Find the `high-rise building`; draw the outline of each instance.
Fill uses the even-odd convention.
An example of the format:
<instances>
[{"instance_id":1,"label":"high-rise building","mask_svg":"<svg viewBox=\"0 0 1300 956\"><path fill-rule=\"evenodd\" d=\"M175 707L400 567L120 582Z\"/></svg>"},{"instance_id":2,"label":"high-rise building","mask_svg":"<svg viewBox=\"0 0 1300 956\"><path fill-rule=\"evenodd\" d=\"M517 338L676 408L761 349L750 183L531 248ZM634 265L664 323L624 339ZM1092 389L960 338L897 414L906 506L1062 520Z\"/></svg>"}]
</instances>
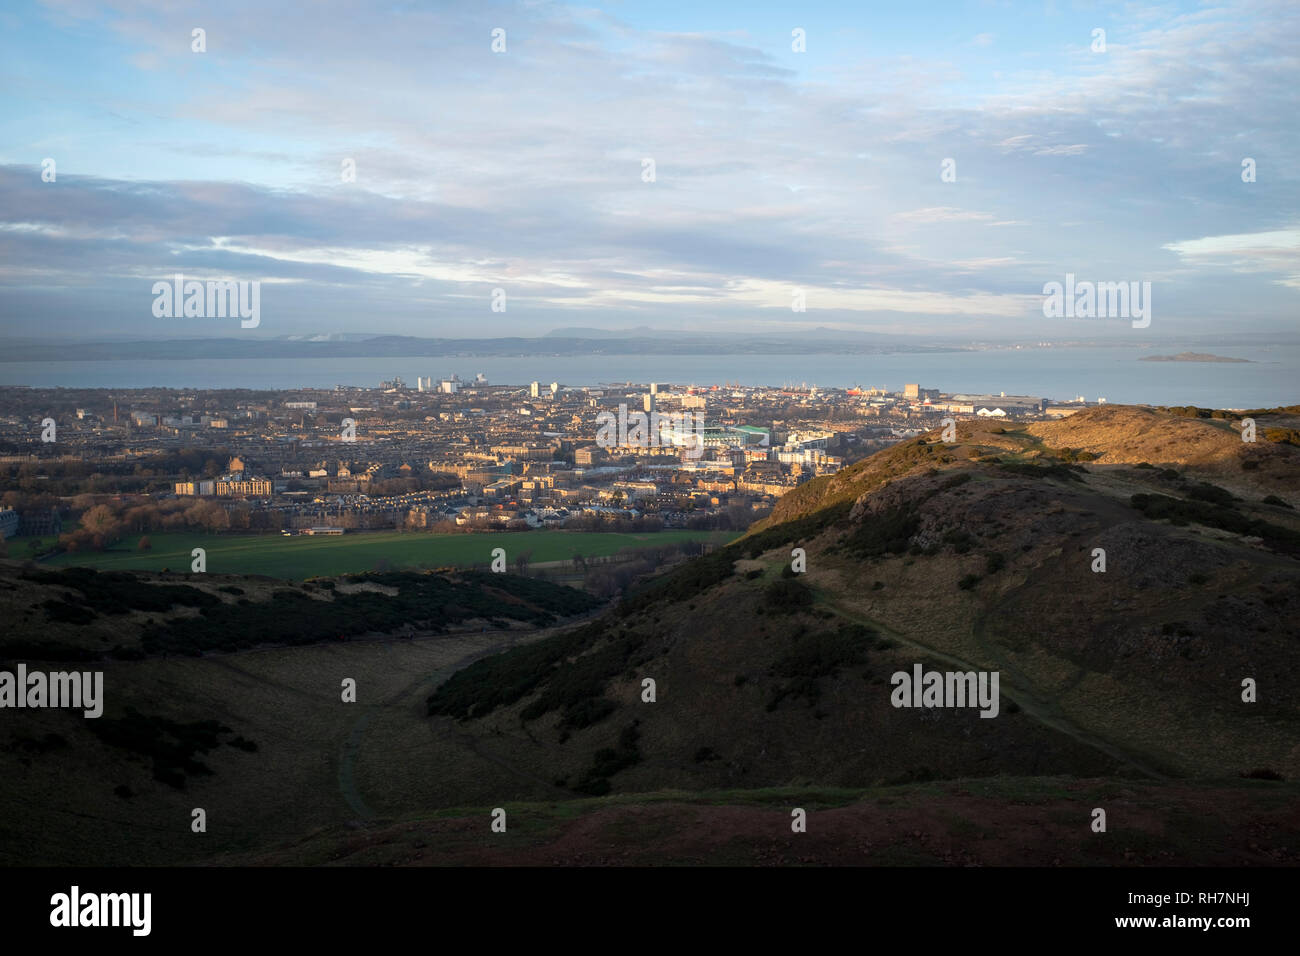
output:
<instances>
[{"instance_id":1,"label":"high-rise building","mask_svg":"<svg viewBox=\"0 0 1300 956\"><path fill-rule=\"evenodd\" d=\"M534 380L530 385L530 395L532 398L536 398L540 397L540 382Z\"/></svg>"}]
</instances>

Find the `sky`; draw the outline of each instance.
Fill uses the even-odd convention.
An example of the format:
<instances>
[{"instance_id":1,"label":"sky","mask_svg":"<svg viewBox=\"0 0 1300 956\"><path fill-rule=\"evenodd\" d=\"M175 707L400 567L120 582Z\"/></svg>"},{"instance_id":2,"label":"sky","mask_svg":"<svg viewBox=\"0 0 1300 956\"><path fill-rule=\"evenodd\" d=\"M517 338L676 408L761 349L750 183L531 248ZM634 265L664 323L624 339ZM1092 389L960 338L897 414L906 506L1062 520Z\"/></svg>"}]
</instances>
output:
<instances>
[{"instance_id":1,"label":"sky","mask_svg":"<svg viewBox=\"0 0 1300 956\"><path fill-rule=\"evenodd\" d=\"M537 335L568 327L786 335L814 328L976 340L1269 335L1300 330L1300 3L1252 3L824 3L716 2L502 3L226 2L57 0L0 7L0 337L109 341L200 336L324 336L356 332L459 337ZM260 324L244 329L237 318L155 316L153 284L175 276L260 283ZM1084 282L1151 282L1151 324L1139 331L1125 318L1047 318L1043 286L1069 274Z\"/></svg>"}]
</instances>

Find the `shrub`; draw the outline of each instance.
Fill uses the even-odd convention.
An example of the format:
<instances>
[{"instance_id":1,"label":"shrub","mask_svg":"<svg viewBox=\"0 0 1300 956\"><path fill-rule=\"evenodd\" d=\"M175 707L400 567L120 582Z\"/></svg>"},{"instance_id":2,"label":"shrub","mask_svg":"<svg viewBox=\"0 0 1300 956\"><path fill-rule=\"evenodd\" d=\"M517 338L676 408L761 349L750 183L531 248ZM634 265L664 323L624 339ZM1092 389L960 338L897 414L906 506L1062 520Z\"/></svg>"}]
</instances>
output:
<instances>
[{"instance_id":1,"label":"shrub","mask_svg":"<svg viewBox=\"0 0 1300 956\"><path fill-rule=\"evenodd\" d=\"M872 516L865 517L854 530L843 540L843 546L851 553L864 557L874 557L889 554L900 554L908 549L910 538L919 530L920 520L913 510L902 506L896 506Z\"/></svg>"},{"instance_id":2,"label":"shrub","mask_svg":"<svg viewBox=\"0 0 1300 956\"><path fill-rule=\"evenodd\" d=\"M1238 534L1260 537L1267 546L1284 554L1300 555L1300 532L1259 519L1247 517L1236 509L1195 500L1185 500L1157 494L1138 494L1131 497L1130 504L1150 520L1168 520L1176 525L1194 522Z\"/></svg>"},{"instance_id":3,"label":"shrub","mask_svg":"<svg viewBox=\"0 0 1300 956\"><path fill-rule=\"evenodd\" d=\"M1263 430L1263 437L1268 441L1272 443L1284 443L1296 446L1300 446L1300 430L1287 428L1270 427Z\"/></svg>"},{"instance_id":4,"label":"shrub","mask_svg":"<svg viewBox=\"0 0 1300 956\"><path fill-rule=\"evenodd\" d=\"M842 624L837 630L800 635L794 639L788 651L772 665L771 671L774 676L786 678L785 682L777 686L767 706L767 711L773 711L785 698L805 698L811 707L820 699L821 689L818 682L820 678L835 675L841 668L859 665L865 660L868 648L877 637L877 632L867 626L856 624Z\"/></svg>"},{"instance_id":5,"label":"shrub","mask_svg":"<svg viewBox=\"0 0 1300 956\"><path fill-rule=\"evenodd\" d=\"M603 795L609 792L611 788L609 778L621 771L640 762L638 721L634 720L619 735L617 746L612 748L608 747L597 750L593 756L593 764L575 786L575 790L593 795Z\"/></svg>"},{"instance_id":6,"label":"shrub","mask_svg":"<svg viewBox=\"0 0 1300 956\"><path fill-rule=\"evenodd\" d=\"M1226 507L1232 507L1235 499L1226 489L1207 483L1198 483L1190 488L1187 493L1189 497L1195 500L1204 501Z\"/></svg>"},{"instance_id":7,"label":"shrub","mask_svg":"<svg viewBox=\"0 0 1300 956\"><path fill-rule=\"evenodd\" d=\"M53 621L78 625L87 625L96 619L97 614L89 608L53 599L47 599L42 605L46 612L48 618Z\"/></svg>"},{"instance_id":8,"label":"shrub","mask_svg":"<svg viewBox=\"0 0 1300 956\"><path fill-rule=\"evenodd\" d=\"M764 590L764 599L766 607L777 613L791 613L811 607L814 599L813 591L805 584L796 578L792 579L781 578L771 581Z\"/></svg>"},{"instance_id":9,"label":"shrub","mask_svg":"<svg viewBox=\"0 0 1300 956\"><path fill-rule=\"evenodd\" d=\"M1282 782L1285 778L1277 772L1268 768L1257 768L1248 772L1243 772L1239 775L1244 778L1269 780Z\"/></svg>"},{"instance_id":10,"label":"shrub","mask_svg":"<svg viewBox=\"0 0 1300 956\"><path fill-rule=\"evenodd\" d=\"M221 744L221 734L230 733L230 729L214 720L180 723L160 716L143 714L130 707L121 719L103 717L90 723L89 729L105 743L152 760L154 779L179 789L184 787L187 776L213 774L208 766L195 758L196 754L209 752ZM242 742L241 749L249 749L249 742L237 737Z\"/></svg>"},{"instance_id":11,"label":"shrub","mask_svg":"<svg viewBox=\"0 0 1300 956\"><path fill-rule=\"evenodd\" d=\"M565 710L558 726L565 729L580 729L595 724L606 717L616 709L616 702L602 696L585 698Z\"/></svg>"},{"instance_id":12,"label":"shrub","mask_svg":"<svg viewBox=\"0 0 1300 956\"><path fill-rule=\"evenodd\" d=\"M1004 462L997 467L1006 473L1024 477L1082 482L1082 478L1076 469L1081 466L1072 467L1061 463L1037 464L1026 462Z\"/></svg>"}]
</instances>

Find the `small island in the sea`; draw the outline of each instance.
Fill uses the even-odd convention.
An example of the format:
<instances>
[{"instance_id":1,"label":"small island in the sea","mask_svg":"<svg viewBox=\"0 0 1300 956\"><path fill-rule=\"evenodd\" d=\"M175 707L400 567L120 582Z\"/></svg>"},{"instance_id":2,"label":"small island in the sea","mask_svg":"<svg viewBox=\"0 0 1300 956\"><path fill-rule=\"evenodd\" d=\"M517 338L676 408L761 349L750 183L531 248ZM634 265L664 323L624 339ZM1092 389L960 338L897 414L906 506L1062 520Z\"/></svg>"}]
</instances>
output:
<instances>
[{"instance_id":1,"label":"small island in the sea","mask_svg":"<svg viewBox=\"0 0 1300 956\"><path fill-rule=\"evenodd\" d=\"M1157 355L1143 356L1138 360L1153 362L1201 362L1224 363L1251 363L1251 360L1232 357L1227 357L1206 353L1184 352L1171 356Z\"/></svg>"}]
</instances>

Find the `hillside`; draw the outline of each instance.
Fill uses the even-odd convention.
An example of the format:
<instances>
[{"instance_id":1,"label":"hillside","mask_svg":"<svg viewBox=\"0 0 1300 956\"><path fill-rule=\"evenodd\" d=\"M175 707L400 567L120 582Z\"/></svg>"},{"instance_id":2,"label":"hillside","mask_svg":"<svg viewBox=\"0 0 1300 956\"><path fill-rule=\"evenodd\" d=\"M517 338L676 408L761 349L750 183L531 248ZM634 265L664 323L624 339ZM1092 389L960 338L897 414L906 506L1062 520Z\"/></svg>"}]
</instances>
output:
<instances>
[{"instance_id":1,"label":"hillside","mask_svg":"<svg viewBox=\"0 0 1300 956\"><path fill-rule=\"evenodd\" d=\"M769 523L581 630L466 669L430 698L432 720L458 719L501 759L556 768L557 782L589 792L816 784L856 786L930 778L1015 773L1226 779L1264 767L1289 778L1300 772L1300 709L1289 675L1300 662L1300 523L1285 498L1265 503L1255 480L1280 485L1300 450L1279 444L1265 464L1231 485L1252 496L1245 499L1205 480L1208 469L1078 463L1077 450L1055 452L1035 431L972 422L948 445L925 435L788 494ZM1004 709L993 721L969 711L896 709L889 702L888 676L919 661L949 669L999 670ZM1222 461L1203 451L1219 442L1217 425L1111 407L1076 424L1096 441L1109 419L1117 442L1159 442L1161 430L1178 437L1184 459ZM1253 705L1239 699L1245 676L1269 690ZM787 573L795 546L807 553L806 574ZM657 702L641 702L641 680L656 680ZM1106 573L1091 571L1095 547L1107 551Z\"/></svg>"},{"instance_id":2,"label":"hillside","mask_svg":"<svg viewBox=\"0 0 1300 956\"><path fill-rule=\"evenodd\" d=\"M1226 421L1181 412L1110 407L1031 427L963 422L951 444L932 432L790 492L771 519L731 545L672 569L603 614L585 594L512 574L386 572L294 584L250 577L40 570L0 563L0 611L8 622L0 657L11 662L82 660L105 672L105 716L96 722L66 711L8 710L0 736L0 860L57 863L867 862L872 863L1288 863L1299 845L1300 699L1290 678L1300 664L1300 449L1283 439L1243 446ZM971 708L894 707L891 675L924 670L999 672L996 716ZM1087 814L1100 805L1113 816L1114 842L1090 842ZM791 844L788 819L794 805L810 810L809 841ZM510 809L510 837L487 831L490 808ZM200 839L187 828L193 807L207 810L210 830ZM340 701L340 681L357 680L357 702ZM1243 679L1255 681L1257 701L1242 701ZM791 570L794 548L806 553L805 572ZM1267 426L1286 439L1284 414ZM1015 833L1009 848L988 836Z\"/></svg>"}]
</instances>

